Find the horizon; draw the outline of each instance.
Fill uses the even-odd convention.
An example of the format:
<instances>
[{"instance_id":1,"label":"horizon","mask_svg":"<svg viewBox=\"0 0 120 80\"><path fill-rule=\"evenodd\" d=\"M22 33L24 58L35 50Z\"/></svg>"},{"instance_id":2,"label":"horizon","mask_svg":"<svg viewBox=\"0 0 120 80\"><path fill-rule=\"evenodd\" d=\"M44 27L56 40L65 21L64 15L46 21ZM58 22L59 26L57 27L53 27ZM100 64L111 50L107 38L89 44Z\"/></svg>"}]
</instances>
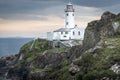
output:
<instances>
[{"instance_id":1,"label":"horizon","mask_svg":"<svg viewBox=\"0 0 120 80\"><path fill-rule=\"evenodd\" d=\"M65 14L64 10L66 5L69 1L69 0L9 0L1 0L0 3L0 38L2 37L9 38L14 37L31 38L46 37L47 32L50 32L55 30L61 28L65 27L64 18L65 18ZM94 0L88 1L90 0L72 0L70 1L73 5L75 10L75 22L81 30L82 35L84 35L84 30L89 22L93 21L94 20L99 20L104 11L109 11L113 13L118 14L120 10L119 8L120 6L119 4L120 2L119 0L114 1L114 0L105 1L103 0L97 0L99 1Z\"/></svg>"}]
</instances>

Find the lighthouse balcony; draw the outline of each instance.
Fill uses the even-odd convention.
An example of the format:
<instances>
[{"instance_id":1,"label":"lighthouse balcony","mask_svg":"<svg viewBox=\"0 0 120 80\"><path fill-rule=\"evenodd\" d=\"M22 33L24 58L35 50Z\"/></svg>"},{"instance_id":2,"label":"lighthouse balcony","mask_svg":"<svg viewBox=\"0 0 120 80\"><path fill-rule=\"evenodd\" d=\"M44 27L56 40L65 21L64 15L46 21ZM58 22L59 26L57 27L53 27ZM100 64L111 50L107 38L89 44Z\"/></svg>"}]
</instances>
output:
<instances>
[{"instance_id":1,"label":"lighthouse balcony","mask_svg":"<svg viewBox=\"0 0 120 80\"><path fill-rule=\"evenodd\" d=\"M65 12L75 12L75 10L73 9L65 9Z\"/></svg>"}]
</instances>

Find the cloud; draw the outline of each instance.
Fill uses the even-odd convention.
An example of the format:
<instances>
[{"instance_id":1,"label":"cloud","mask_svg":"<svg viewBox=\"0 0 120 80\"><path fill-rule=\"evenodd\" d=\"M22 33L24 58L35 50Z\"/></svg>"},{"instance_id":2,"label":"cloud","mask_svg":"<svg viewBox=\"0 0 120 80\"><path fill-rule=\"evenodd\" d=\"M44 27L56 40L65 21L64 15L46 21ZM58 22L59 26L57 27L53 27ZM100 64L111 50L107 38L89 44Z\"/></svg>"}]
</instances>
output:
<instances>
[{"instance_id":1,"label":"cloud","mask_svg":"<svg viewBox=\"0 0 120 80\"><path fill-rule=\"evenodd\" d=\"M49 19L46 21L32 20L26 20L28 21L20 20L1 20L0 23L0 36L22 36L27 37L25 36L32 37L37 37L46 36L46 32L49 31L63 27L64 27L64 24L61 23L64 23L62 19L58 17L53 16L48 16L47 18ZM54 19L52 18L54 17Z\"/></svg>"},{"instance_id":2,"label":"cloud","mask_svg":"<svg viewBox=\"0 0 120 80\"><path fill-rule=\"evenodd\" d=\"M118 5L106 6L108 7L102 7L103 10L110 10L112 12L116 13L120 13L120 7L119 9L120 5L120 4L116 4Z\"/></svg>"},{"instance_id":3,"label":"cloud","mask_svg":"<svg viewBox=\"0 0 120 80\"><path fill-rule=\"evenodd\" d=\"M100 19L101 14L105 11L99 8L91 7L82 6L74 5L75 11L75 21L77 25L81 28L86 28L88 22L90 22L94 20ZM65 9L65 5L59 5L61 6L52 7L45 9L43 12L44 15L49 15L49 16L53 15L62 19L65 21L64 18L65 18L65 14L64 9ZM48 13L50 14L47 14Z\"/></svg>"},{"instance_id":4,"label":"cloud","mask_svg":"<svg viewBox=\"0 0 120 80\"><path fill-rule=\"evenodd\" d=\"M27 14L19 14L19 16L24 16L31 17L31 19L26 20L22 19L20 20L12 19L14 20L8 19L1 19L0 24L0 36L22 36L35 37L46 36L46 32L52 31L60 28L65 27L64 16L65 16L64 9L63 10L64 6L62 4L61 6L53 7L43 10L43 14L45 15ZM100 17L100 13L102 13L102 10L99 10L99 8L90 7L78 6L74 6L76 10L75 15L76 13L75 17L75 21L79 28L81 28L82 32L84 32L84 28L86 27L87 23L93 20L101 18ZM49 12L49 10L49 9L53 10ZM46 13L48 12L50 13L48 14L44 14ZM39 18L37 19L32 19L34 18ZM58 10L58 14L57 11L54 10ZM82 13L81 11L82 9ZM85 13L87 14L84 14ZM54 14L56 15L53 15Z\"/></svg>"},{"instance_id":5,"label":"cloud","mask_svg":"<svg viewBox=\"0 0 120 80\"><path fill-rule=\"evenodd\" d=\"M87 16L85 15L90 16L94 16L99 15L100 17L101 13L102 11L103 13L103 10L99 8L91 7L81 6L77 5L73 5L75 9L75 13L77 16L80 15L85 16L83 15ZM42 11L39 11L37 12L43 15L52 15L59 16L63 18L65 14L64 8L65 9L66 8L66 4L62 4L60 5L54 6L47 8Z\"/></svg>"},{"instance_id":6,"label":"cloud","mask_svg":"<svg viewBox=\"0 0 120 80\"><path fill-rule=\"evenodd\" d=\"M67 2L68 4L69 0L0 0L0 17L7 19L21 19L22 16L17 16L20 14L22 15L23 14L38 15L51 15L49 14L53 12L51 11L55 12L55 10L58 16L58 12L60 14L62 10L66 4ZM113 6L118 4L119 6L120 0L71 0L71 2L75 5L89 7L94 7L104 9L103 7ZM114 11L114 12L119 10L118 8L120 7L116 7L116 10L114 10L110 8L105 9L105 10ZM31 18L27 16L25 17L23 16L23 19L29 19ZM59 7L57 6L62 6L62 8L57 9ZM54 7L55 9L50 9ZM56 14L50 14L52 15L56 15ZM82 11L81 12L82 14Z\"/></svg>"},{"instance_id":7,"label":"cloud","mask_svg":"<svg viewBox=\"0 0 120 80\"><path fill-rule=\"evenodd\" d=\"M0 17L2 17L6 19L11 18L18 18L13 15L20 14L33 14L31 13L36 14L41 14L36 12L39 11L41 12L45 9L49 7L60 5L62 2L58 1L53 1L49 2L49 3L45 1L40 1L42 0L38 1L26 0L0 0Z\"/></svg>"},{"instance_id":8,"label":"cloud","mask_svg":"<svg viewBox=\"0 0 120 80\"><path fill-rule=\"evenodd\" d=\"M65 14L64 10L67 2L69 2L69 0L0 0L0 36L27 36L31 37L40 36L45 36L46 34L46 32L55 30L65 26L64 24L65 19L64 21ZM78 26L80 28L84 31L84 30L86 27L88 22L91 22L92 20L96 20L100 18L101 14L106 10L108 11L119 12L119 5L120 1L118 0L71 0L71 1L73 4L76 12L75 13L75 22Z\"/></svg>"},{"instance_id":9,"label":"cloud","mask_svg":"<svg viewBox=\"0 0 120 80\"><path fill-rule=\"evenodd\" d=\"M79 26L81 26L79 27L85 29L88 23L94 20L96 20L100 19L101 14L105 11L99 8L92 7L80 6L76 5L74 6L75 10L75 16L76 24Z\"/></svg>"},{"instance_id":10,"label":"cloud","mask_svg":"<svg viewBox=\"0 0 120 80\"><path fill-rule=\"evenodd\" d=\"M93 7L103 7L108 6L115 5L120 3L120 0L71 0L71 2L73 2L75 4L84 6Z\"/></svg>"},{"instance_id":11,"label":"cloud","mask_svg":"<svg viewBox=\"0 0 120 80\"><path fill-rule=\"evenodd\" d=\"M0 18L0 21L4 20L2 19L4 18Z\"/></svg>"}]
</instances>

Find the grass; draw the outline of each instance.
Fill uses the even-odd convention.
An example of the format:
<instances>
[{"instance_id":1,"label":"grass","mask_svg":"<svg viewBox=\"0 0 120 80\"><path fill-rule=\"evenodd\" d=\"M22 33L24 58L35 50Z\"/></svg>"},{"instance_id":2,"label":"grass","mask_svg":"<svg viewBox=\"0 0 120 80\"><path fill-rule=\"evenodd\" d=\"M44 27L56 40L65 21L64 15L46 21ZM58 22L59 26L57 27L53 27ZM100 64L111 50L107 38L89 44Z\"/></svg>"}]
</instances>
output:
<instances>
[{"instance_id":1,"label":"grass","mask_svg":"<svg viewBox=\"0 0 120 80\"><path fill-rule=\"evenodd\" d=\"M80 67L80 72L79 71L77 75L80 76L78 80L80 79L85 80L94 80L94 79L103 77L108 76L109 78L113 78L113 80L114 80L115 76L117 76L116 72L115 74L111 69L110 71L111 66L113 66L115 64L120 64L120 36L116 35L118 36L110 37L105 37L105 42L104 46L101 47L103 48L99 48L94 51L94 52L83 54L81 59L79 59L75 62L74 63ZM110 48L107 46L114 46L114 48ZM81 74L81 72L82 72L84 73ZM96 75L97 74L99 75Z\"/></svg>"},{"instance_id":2,"label":"grass","mask_svg":"<svg viewBox=\"0 0 120 80\"><path fill-rule=\"evenodd\" d=\"M106 44L107 46L111 45L117 47L115 48L120 47L120 36L115 36L117 37L113 37L107 38L105 39L107 43Z\"/></svg>"},{"instance_id":3,"label":"grass","mask_svg":"<svg viewBox=\"0 0 120 80\"><path fill-rule=\"evenodd\" d=\"M95 50L93 53L83 54L81 59L77 60L76 65L78 65L80 68L80 72L77 73L79 74L75 74L79 77L78 80L81 78L78 76L82 76L83 80L90 80L88 79L92 76L96 77L100 77L105 75L110 76L114 75L114 72L109 70L111 66L117 63L120 64L120 36L116 36L114 37L105 37L105 43L103 47ZM61 66L62 66L61 68L56 70L52 70L49 68L41 69L40 67L36 66L31 63L32 68L31 72L33 73L37 72L41 72L41 71L45 70L51 73L50 74L48 77L52 77L53 79L62 80L72 80L72 76L70 75L69 70L70 66L68 66L68 62L67 60L63 60L65 61L61 62ZM45 41L37 40L36 39L35 44L32 50L26 53L25 54L26 59L27 57L27 61L32 61L37 55L41 55L45 50L46 52L46 54L59 53L57 54L64 52L66 52L67 49L65 48L57 48L51 49L48 47L48 43ZM28 49L30 44L32 43L30 42L29 44L25 45L23 49ZM114 46L114 48L110 48L107 46ZM96 75L97 74L99 75Z\"/></svg>"},{"instance_id":4,"label":"grass","mask_svg":"<svg viewBox=\"0 0 120 80\"><path fill-rule=\"evenodd\" d=\"M57 80L73 80L72 76L70 75L69 70L70 67L68 66L66 66L58 70L51 73L50 77L55 77L52 79Z\"/></svg>"},{"instance_id":5,"label":"grass","mask_svg":"<svg viewBox=\"0 0 120 80\"><path fill-rule=\"evenodd\" d=\"M118 21L120 24L120 16L118 17L116 17L114 21Z\"/></svg>"},{"instance_id":6,"label":"grass","mask_svg":"<svg viewBox=\"0 0 120 80\"><path fill-rule=\"evenodd\" d=\"M94 52L98 55L96 56L98 59L98 64L95 65L99 65L104 63L112 66L113 64L114 63L115 63L114 59L119 59L117 57L120 53L120 37L117 36L115 37L106 38L105 40L106 42L105 46L107 47L100 48L102 49L98 49ZM114 48L108 48L107 46L114 46ZM120 60L120 55L119 58ZM119 60L118 62L120 62ZM104 65L103 64L103 66L104 66Z\"/></svg>"},{"instance_id":7,"label":"grass","mask_svg":"<svg viewBox=\"0 0 120 80\"><path fill-rule=\"evenodd\" d=\"M47 52L47 54L54 53L59 53L64 52L68 49L64 48L56 48L52 49L47 50L46 54Z\"/></svg>"},{"instance_id":8,"label":"grass","mask_svg":"<svg viewBox=\"0 0 120 80\"><path fill-rule=\"evenodd\" d=\"M25 59L29 62L33 60L36 56L42 54L45 50L50 49L50 48L47 41L45 40L40 39L36 39L31 50L30 51L31 44L32 46L33 41L31 41L23 46L20 50L20 52L24 54L24 59Z\"/></svg>"},{"instance_id":9,"label":"grass","mask_svg":"<svg viewBox=\"0 0 120 80\"><path fill-rule=\"evenodd\" d=\"M47 41L45 40L36 39L33 46L31 50L30 49L31 44L32 46L33 41L31 41L23 46L20 50L20 51L23 55L24 60L23 58L22 62L24 62L25 61L30 63L30 65L31 69L30 74L33 73L37 73L42 71L46 71L51 72L51 69L50 68L46 68L42 69L38 66L33 63L35 61L33 61L38 55L42 55L45 50L47 54L58 53L64 52L68 49L64 48L57 48L51 49L49 46ZM22 63L16 65L18 65L18 66L22 64Z\"/></svg>"}]
</instances>

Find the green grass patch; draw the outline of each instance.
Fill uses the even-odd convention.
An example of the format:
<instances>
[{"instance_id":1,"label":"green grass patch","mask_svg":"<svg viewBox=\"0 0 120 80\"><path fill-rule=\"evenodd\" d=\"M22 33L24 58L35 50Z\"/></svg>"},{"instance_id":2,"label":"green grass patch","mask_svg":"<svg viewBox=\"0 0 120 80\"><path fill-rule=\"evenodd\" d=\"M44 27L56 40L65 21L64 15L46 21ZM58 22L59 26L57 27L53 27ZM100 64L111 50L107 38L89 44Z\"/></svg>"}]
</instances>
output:
<instances>
[{"instance_id":1,"label":"green grass patch","mask_svg":"<svg viewBox=\"0 0 120 80\"><path fill-rule=\"evenodd\" d=\"M57 53L66 52L67 49L65 48L56 48L52 49L47 50L46 54L47 53L48 54L53 53Z\"/></svg>"}]
</instances>

